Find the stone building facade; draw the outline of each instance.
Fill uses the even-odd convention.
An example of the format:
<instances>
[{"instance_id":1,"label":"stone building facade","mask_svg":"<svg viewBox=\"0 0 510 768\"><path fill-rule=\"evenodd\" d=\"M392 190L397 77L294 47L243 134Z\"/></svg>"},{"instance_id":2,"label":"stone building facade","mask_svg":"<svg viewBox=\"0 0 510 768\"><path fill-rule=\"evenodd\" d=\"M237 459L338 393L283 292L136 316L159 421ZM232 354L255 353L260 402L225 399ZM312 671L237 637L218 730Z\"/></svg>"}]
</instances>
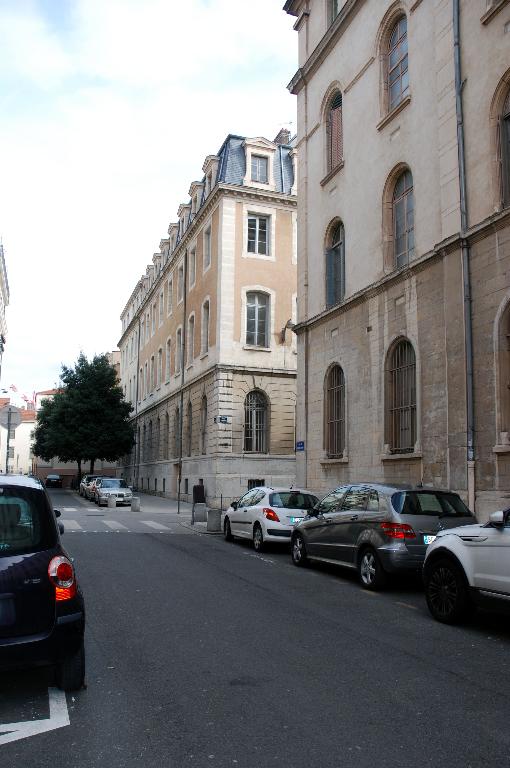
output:
<instances>
[{"instance_id":1,"label":"stone building facade","mask_svg":"<svg viewBox=\"0 0 510 768\"><path fill-rule=\"evenodd\" d=\"M7 331L6 316L6 308L9 304L10 295L9 294L9 287L6 267L4 255L3 245L0 243L0 377L1 375L1 371L3 355L5 347Z\"/></svg>"},{"instance_id":2,"label":"stone building facade","mask_svg":"<svg viewBox=\"0 0 510 768\"><path fill-rule=\"evenodd\" d=\"M298 399L297 439L305 444L297 460L297 481L321 492L348 481L418 482L457 489L482 519L491 510L509 505L510 475L510 3L506 0L287 0L284 10L295 17L299 40L299 68L288 88L298 97Z\"/></svg>"},{"instance_id":3,"label":"stone building facade","mask_svg":"<svg viewBox=\"0 0 510 768\"><path fill-rule=\"evenodd\" d=\"M251 483L291 484L295 478L296 340L290 329L296 320L296 208L294 154L287 131L281 131L274 141L229 135L217 154L205 157L202 179L191 183L188 202L181 204L153 261L135 287L121 315L121 385L132 406L136 432L136 447L119 468L123 475L139 489L176 497L180 474L182 498L190 499L193 485L204 481L208 504L217 506L239 496Z\"/></svg>"}]
</instances>

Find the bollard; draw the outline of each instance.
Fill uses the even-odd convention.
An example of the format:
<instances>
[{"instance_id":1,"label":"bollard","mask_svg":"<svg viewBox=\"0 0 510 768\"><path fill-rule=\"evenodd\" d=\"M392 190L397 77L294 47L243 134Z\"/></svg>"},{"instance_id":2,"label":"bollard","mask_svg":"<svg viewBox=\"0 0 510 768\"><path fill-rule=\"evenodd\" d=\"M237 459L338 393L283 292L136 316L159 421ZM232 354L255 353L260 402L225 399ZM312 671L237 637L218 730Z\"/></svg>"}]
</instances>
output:
<instances>
[{"instance_id":1,"label":"bollard","mask_svg":"<svg viewBox=\"0 0 510 768\"><path fill-rule=\"evenodd\" d=\"M194 506L194 522L206 522L207 518L207 509L205 504L201 503L196 503L192 506Z\"/></svg>"},{"instance_id":2,"label":"bollard","mask_svg":"<svg viewBox=\"0 0 510 768\"><path fill-rule=\"evenodd\" d=\"M116 508L116 497L112 495L109 495L107 504L108 508Z\"/></svg>"},{"instance_id":3,"label":"bollard","mask_svg":"<svg viewBox=\"0 0 510 768\"><path fill-rule=\"evenodd\" d=\"M140 512L141 508L140 502L140 498L138 497L132 497L131 507L131 511L136 512Z\"/></svg>"},{"instance_id":4,"label":"bollard","mask_svg":"<svg viewBox=\"0 0 510 768\"><path fill-rule=\"evenodd\" d=\"M214 532L221 532L221 509L207 509L207 531Z\"/></svg>"}]
</instances>

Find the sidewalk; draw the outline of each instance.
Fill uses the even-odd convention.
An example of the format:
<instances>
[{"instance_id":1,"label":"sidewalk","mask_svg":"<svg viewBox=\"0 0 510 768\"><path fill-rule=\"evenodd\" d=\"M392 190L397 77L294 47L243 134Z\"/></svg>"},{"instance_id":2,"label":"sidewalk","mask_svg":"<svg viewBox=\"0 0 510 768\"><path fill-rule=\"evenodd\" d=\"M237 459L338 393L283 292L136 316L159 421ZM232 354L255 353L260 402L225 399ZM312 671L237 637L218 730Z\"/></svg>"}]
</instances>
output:
<instances>
[{"instance_id":1,"label":"sidewalk","mask_svg":"<svg viewBox=\"0 0 510 768\"><path fill-rule=\"evenodd\" d=\"M135 492L132 494L140 499L140 510L142 513L159 514L172 514L176 516L178 522L184 527L196 533L211 535L222 535L221 531L217 532L207 531L207 522L195 522L194 525L191 524L192 504L181 501L180 508L180 515L177 514L178 505L176 499L163 498L142 492Z\"/></svg>"}]
</instances>

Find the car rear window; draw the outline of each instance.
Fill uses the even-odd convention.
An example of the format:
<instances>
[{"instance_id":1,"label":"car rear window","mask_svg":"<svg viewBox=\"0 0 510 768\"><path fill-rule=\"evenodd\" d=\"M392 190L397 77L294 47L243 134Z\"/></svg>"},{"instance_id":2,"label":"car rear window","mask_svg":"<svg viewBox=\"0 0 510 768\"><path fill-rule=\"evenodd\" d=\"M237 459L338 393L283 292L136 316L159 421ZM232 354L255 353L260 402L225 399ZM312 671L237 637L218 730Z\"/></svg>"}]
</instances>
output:
<instances>
[{"instance_id":1,"label":"car rear window","mask_svg":"<svg viewBox=\"0 0 510 768\"><path fill-rule=\"evenodd\" d=\"M34 489L18 487L5 487L0 487L0 557L10 556L27 552L41 551L55 546L57 539L56 529L52 512L48 504L44 493Z\"/></svg>"},{"instance_id":2,"label":"car rear window","mask_svg":"<svg viewBox=\"0 0 510 768\"><path fill-rule=\"evenodd\" d=\"M472 514L458 495L453 493L435 492L431 491L415 492L406 491L393 494L392 499L392 504L397 513L404 515L424 515L442 517L472 517Z\"/></svg>"},{"instance_id":3,"label":"car rear window","mask_svg":"<svg viewBox=\"0 0 510 768\"><path fill-rule=\"evenodd\" d=\"M318 501L317 497L310 494L306 494L299 492L289 491L291 492L278 492L270 495L269 502L272 507L290 509L310 510Z\"/></svg>"}]
</instances>

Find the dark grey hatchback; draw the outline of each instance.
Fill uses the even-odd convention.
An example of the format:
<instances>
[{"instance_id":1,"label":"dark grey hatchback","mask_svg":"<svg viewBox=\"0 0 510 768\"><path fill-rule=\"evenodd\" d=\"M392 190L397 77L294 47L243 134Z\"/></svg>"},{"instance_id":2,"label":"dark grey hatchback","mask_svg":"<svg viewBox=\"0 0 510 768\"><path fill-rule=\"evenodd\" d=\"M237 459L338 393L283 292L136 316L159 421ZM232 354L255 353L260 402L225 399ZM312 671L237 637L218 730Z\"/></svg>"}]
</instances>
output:
<instances>
[{"instance_id":1,"label":"dark grey hatchback","mask_svg":"<svg viewBox=\"0 0 510 768\"><path fill-rule=\"evenodd\" d=\"M475 518L457 494L451 491L431 489L419 486L400 486L377 484L353 484L339 487L325 497L294 529L291 540L291 556L295 565L302 566L310 559L335 563L357 570L363 588L377 590L385 584L387 574L403 571L419 571L423 564L427 547L435 538L439 530L475 523Z\"/></svg>"},{"instance_id":2,"label":"dark grey hatchback","mask_svg":"<svg viewBox=\"0 0 510 768\"><path fill-rule=\"evenodd\" d=\"M55 665L57 685L67 691L79 689L83 684L85 671L84 638L85 613L83 596L78 586L72 561L61 545L60 538L63 526L57 524L56 516L45 489L37 479L24 476L0 475L0 669L38 665Z\"/></svg>"}]
</instances>

